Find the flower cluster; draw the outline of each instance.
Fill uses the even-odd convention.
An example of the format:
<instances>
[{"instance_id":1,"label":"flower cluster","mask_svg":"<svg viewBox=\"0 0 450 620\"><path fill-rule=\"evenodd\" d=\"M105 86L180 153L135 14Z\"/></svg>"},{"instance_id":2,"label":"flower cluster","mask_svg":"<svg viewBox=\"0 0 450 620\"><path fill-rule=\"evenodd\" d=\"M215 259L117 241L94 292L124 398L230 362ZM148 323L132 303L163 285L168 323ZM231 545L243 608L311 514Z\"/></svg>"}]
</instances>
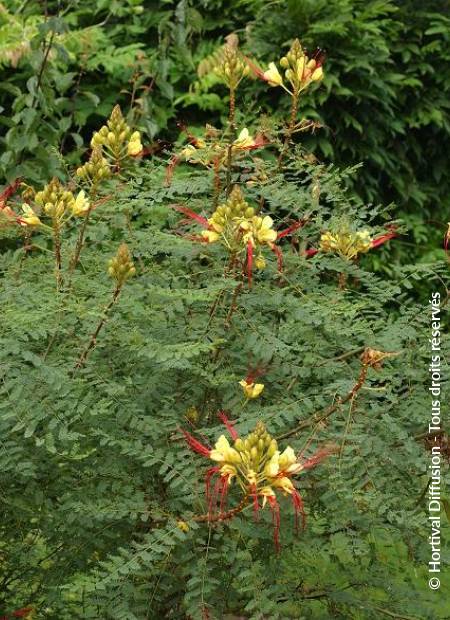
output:
<instances>
[{"instance_id":1,"label":"flower cluster","mask_svg":"<svg viewBox=\"0 0 450 620\"><path fill-rule=\"evenodd\" d=\"M295 39L288 53L280 59L279 63L285 74L284 80L282 75L274 62L269 63L269 67L264 73L255 67L255 71L260 78L264 80L272 87L281 87L290 94L298 94L308 88L312 83L321 81L323 77L322 59L319 53L312 57L308 57L299 40ZM285 83L286 80L290 85L290 89Z\"/></svg>"},{"instance_id":2,"label":"flower cluster","mask_svg":"<svg viewBox=\"0 0 450 620\"><path fill-rule=\"evenodd\" d=\"M281 453L276 439L271 436L262 422L258 422L253 432L242 440L225 415L221 412L220 417L227 427L233 440L232 446L224 434L220 436L212 449L202 444L186 431L182 431L189 446L196 452L217 464L208 470L206 476L206 492L210 519L214 518L214 505L219 503L220 512L224 511L229 487L234 483L239 487L244 501L252 501L255 515L268 504L273 516L275 545L279 546L280 508L277 497L278 493L291 497L297 524L298 516L301 515L303 527L305 526L305 516L302 498L294 485L292 478L296 475L313 467L329 454L330 450L321 450L310 458L305 460L295 454L294 450L288 446ZM217 475L217 482L211 491L211 478Z\"/></svg>"},{"instance_id":3,"label":"flower cluster","mask_svg":"<svg viewBox=\"0 0 450 620\"><path fill-rule=\"evenodd\" d=\"M136 274L136 269L132 260L132 258L127 245L123 243L119 247L116 256L109 260L108 274L116 281L117 288L121 288L128 279Z\"/></svg>"},{"instance_id":4,"label":"flower cluster","mask_svg":"<svg viewBox=\"0 0 450 620\"><path fill-rule=\"evenodd\" d=\"M101 181L109 177L111 173L109 165L106 159L103 155L101 147L97 146L92 151L89 160L83 165L76 169L76 174L78 178L93 187L97 186Z\"/></svg>"},{"instance_id":5,"label":"flower cluster","mask_svg":"<svg viewBox=\"0 0 450 620\"><path fill-rule=\"evenodd\" d=\"M356 232L345 229L334 233L330 232L326 232L321 235L320 242L320 249L324 252L331 253L335 253L348 260L352 260L357 258L359 254L368 252L372 246L372 239L368 230L356 231Z\"/></svg>"},{"instance_id":6,"label":"flower cluster","mask_svg":"<svg viewBox=\"0 0 450 620\"><path fill-rule=\"evenodd\" d=\"M249 73L249 68L245 60L241 55L238 48L238 39L236 35L230 35L227 39L227 43L216 53L213 71L230 90L235 91L241 82Z\"/></svg>"},{"instance_id":7,"label":"flower cluster","mask_svg":"<svg viewBox=\"0 0 450 620\"><path fill-rule=\"evenodd\" d=\"M183 148L180 153L180 157L189 163L200 164L206 167L213 167L217 170L221 168L227 161L229 146L221 142L219 138L219 132L212 127L207 127L204 138L198 138L190 135L190 143ZM266 143L265 139L260 134L253 138L247 128L243 128L236 139L231 143L231 149L233 156L249 151L263 147Z\"/></svg>"},{"instance_id":8,"label":"flower cluster","mask_svg":"<svg viewBox=\"0 0 450 620\"><path fill-rule=\"evenodd\" d=\"M21 225L31 227L45 226L41 220L41 216L47 216L56 224L60 227L65 223L73 216L77 217L83 216L89 211L90 207L89 201L86 197L84 190L81 190L76 196L62 185L58 179L54 178L43 189L34 195L35 209L25 202L22 206L22 214L18 220Z\"/></svg>"},{"instance_id":9,"label":"flower cluster","mask_svg":"<svg viewBox=\"0 0 450 620\"><path fill-rule=\"evenodd\" d=\"M220 242L228 251L234 260L244 255L244 264L246 263L249 283L251 283L253 264L258 269L264 269L266 264L262 251L266 246L278 256L278 267L281 272L282 257L280 248L275 244L276 240L289 235L301 226L302 222L297 222L285 230L277 233L273 228L274 222L270 216L257 215L254 209L245 200L239 187L235 185L226 202L218 206L209 219L203 217L183 206L173 206L179 211L200 223L204 227L200 239L205 242L210 243ZM254 261L255 251L257 255Z\"/></svg>"},{"instance_id":10,"label":"flower cluster","mask_svg":"<svg viewBox=\"0 0 450 620\"><path fill-rule=\"evenodd\" d=\"M101 127L99 131L95 132L91 140L91 148L100 147L105 158L111 161L116 169L120 169L128 158L137 156L142 152L143 148L141 142L140 131L134 131L134 133L124 119L120 106L116 105L113 109L110 117L105 125Z\"/></svg>"},{"instance_id":11,"label":"flower cluster","mask_svg":"<svg viewBox=\"0 0 450 620\"><path fill-rule=\"evenodd\" d=\"M251 273L254 251L258 253L255 262L255 267L261 269L265 267L266 263L262 253L263 246L274 250L274 243L277 238L277 233L273 228L273 219L269 216L261 216L256 214L254 208L249 206L245 200L239 187L235 186L226 202L218 207L208 221L208 229L202 232L203 238L209 243L220 241L231 253L236 254L247 251L248 272Z\"/></svg>"}]
</instances>

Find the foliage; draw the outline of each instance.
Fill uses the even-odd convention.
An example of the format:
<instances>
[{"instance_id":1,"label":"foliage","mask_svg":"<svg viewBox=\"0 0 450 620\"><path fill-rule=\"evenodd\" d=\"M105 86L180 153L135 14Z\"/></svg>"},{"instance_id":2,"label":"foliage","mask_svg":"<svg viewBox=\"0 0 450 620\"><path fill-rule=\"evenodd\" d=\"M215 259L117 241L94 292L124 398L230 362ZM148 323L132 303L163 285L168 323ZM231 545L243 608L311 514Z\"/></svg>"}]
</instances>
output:
<instances>
[{"instance_id":1,"label":"foliage","mask_svg":"<svg viewBox=\"0 0 450 620\"><path fill-rule=\"evenodd\" d=\"M429 311L411 292L414 283L423 281L440 294L443 327L450 286L445 252L403 265L391 260L404 230L390 208L366 203L347 188L360 182L372 191L365 168L322 163L309 152L313 144L326 155L327 134L315 125L319 114L310 103L323 101L323 118L345 71L344 65L326 65L323 85L320 55L306 57L298 41L276 52L262 37L268 26L286 41L297 3L281 5L269 15L263 2L242 2L159 3L144 13L139 2L47 3L48 16L39 16L34 3L13 3L16 11L1 12L8 25L0 31L2 62L19 66L4 83L5 102L14 98L14 117L1 117L8 126L2 165L29 182L12 186L0 196L0 296L3 316L0 355L1 517L0 524L0 614L55 620L174 618L377 619L384 616L435 620L448 612L443 593L450 584L443 573L440 593L428 589L429 531L426 516L429 456ZM224 448L222 421L243 439L262 423L283 454L295 454L295 484L263 471L266 503L256 496L248 467L228 489L227 507L204 496L207 465L190 447L211 458ZM378 52L366 56L389 64L390 47L382 47L377 23L396 31L389 3L352 3L341 13L345 36L359 49L361 27ZM178 107L191 114L189 95L204 110L212 107L214 127L182 131L170 158L143 143L166 125ZM246 22L253 7L260 17L248 33L248 47L290 73L287 97L273 68L249 62L260 81L252 80L235 36L218 53L216 41L225 25ZM375 121L385 123L392 111L381 102L394 95L384 82L367 87L368 68L350 52L363 100L372 95L386 114ZM337 11L338 4L317 5L305 27L307 37L332 36L329 12ZM195 70L191 50L204 61L199 83L187 94L187 72ZM447 479L448 429L442 429L442 474ZM306 528L297 532L289 504L293 497L296 515L306 512ZM116 103L118 91L130 80L121 102L133 103L125 119ZM253 459L275 444L267 443L243 445ZM24 16L31 47L15 45ZM442 513L443 564L449 555L444 540L450 528ZM210 494L223 492L223 469L218 472ZM258 116L269 100L276 103L277 114ZM268 486L276 488L282 527L276 513ZM391 263L383 278L373 270L376 263ZM80 161L83 138L93 150ZM345 131L353 149L365 143ZM62 140L65 157L49 148ZM211 36L203 43L193 36L202 30ZM353 6L358 8L354 26L348 19ZM329 57L343 48L334 41ZM345 115L335 99L337 119Z\"/></svg>"},{"instance_id":2,"label":"foliage","mask_svg":"<svg viewBox=\"0 0 450 620\"><path fill-rule=\"evenodd\" d=\"M379 250L367 248L367 234L351 237L361 252L370 252L358 261L347 251L349 221L354 231L366 231L371 240L384 234L378 222L390 216L380 207L368 207L347 193L346 179L359 171L311 163L300 148L285 150L291 146L282 138L296 126L289 122L269 146L258 143L259 151L237 149L232 117L228 126L217 134L232 157L218 168L179 163L168 183L166 162L155 157L126 172L112 166L100 189L86 188L92 202L85 212L87 198L82 194L85 226L70 216L60 228L60 256L55 264L56 239L33 220L25 223L4 208L1 298L2 310L0 456L2 476L1 554L1 610L6 614L30 606L36 618L378 618L397 614L415 618L442 618L446 603L427 588L428 535L422 498L428 479L424 412L428 410L428 315L409 295L409 281L427 277L441 291L444 313L446 289L444 262L396 267L393 279L382 279L370 271L369 255ZM249 503L232 518L216 522L209 517L203 489L205 467L184 441L181 428L212 445L223 431L216 412L226 410L243 437L262 419L283 450L288 444L309 457L317 446L334 446L333 453L298 483L306 507L307 529L297 534L285 498L281 498L281 553L273 546L271 516L264 508L255 524ZM266 252L264 261L249 281L249 255L239 249L231 253L201 229L236 183L253 212L244 211L243 224L233 233L248 244L255 211L273 219L273 230L290 232L277 237L281 256ZM26 187L22 199L38 215L39 200L54 219L59 199L54 185L36 194ZM254 399L246 396L239 383L257 375L265 387ZM83 231L85 246L76 265L71 260ZM239 505L239 490L230 487L229 507ZM271 235L261 238L263 250L274 249ZM330 241L341 230L339 255ZM391 353L381 366L376 350ZM76 199L63 195L72 210Z\"/></svg>"}]
</instances>

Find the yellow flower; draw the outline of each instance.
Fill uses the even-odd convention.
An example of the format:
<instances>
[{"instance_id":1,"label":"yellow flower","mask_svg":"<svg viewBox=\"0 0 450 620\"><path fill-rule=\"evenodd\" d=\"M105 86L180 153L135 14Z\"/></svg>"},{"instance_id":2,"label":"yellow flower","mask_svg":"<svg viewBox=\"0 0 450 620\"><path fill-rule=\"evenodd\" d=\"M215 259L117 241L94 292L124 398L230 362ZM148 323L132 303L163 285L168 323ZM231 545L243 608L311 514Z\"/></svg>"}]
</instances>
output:
<instances>
[{"instance_id":1,"label":"yellow flower","mask_svg":"<svg viewBox=\"0 0 450 620\"><path fill-rule=\"evenodd\" d=\"M196 152L196 148L192 145L188 145L182 149L180 153L181 156L188 161L194 156Z\"/></svg>"},{"instance_id":2,"label":"yellow flower","mask_svg":"<svg viewBox=\"0 0 450 620\"><path fill-rule=\"evenodd\" d=\"M322 67L317 67L313 72L311 76L311 80L314 81L319 81L323 79L323 71Z\"/></svg>"},{"instance_id":3,"label":"yellow flower","mask_svg":"<svg viewBox=\"0 0 450 620\"><path fill-rule=\"evenodd\" d=\"M280 489L284 492L290 494L294 491L294 486L290 478L286 476L284 476L280 478L275 478L272 482L273 486Z\"/></svg>"},{"instance_id":4,"label":"yellow flower","mask_svg":"<svg viewBox=\"0 0 450 620\"><path fill-rule=\"evenodd\" d=\"M143 149L142 144L140 138L140 133L139 131L135 131L131 136L128 145L127 149L128 155L133 156L135 156L139 154Z\"/></svg>"},{"instance_id":5,"label":"yellow flower","mask_svg":"<svg viewBox=\"0 0 450 620\"><path fill-rule=\"evenodd\" d=\"M258 229L256 236L260 243L267 243L274 242L277 237L277 233L272 229L273 225L273 221L270 216L266 216L263 218L257 218Z\"/></svg>"},{"instance_id":6,"label":"yellow flower","mask_svg":"<svg viewBox=\"0 0 450 620\"><path fill-rule=\"evenodd\" d=\"M276 497L276 495L272 488L270 486L266 486L261 489L260 494L261 495L263 499L262 506L264 508L266 504L269 497Z\"/></svg>"},{"instance_id":7,"label":"yellow flower","mask_svg":"<svg viewBox=\"0 0 450 620\"><path fill-rule=\"evenodd\" d=\"M82 216L86 214L90 209L90 205L89 201L86 197L84 190L81 190L78 194L72 207L72 212L74 216Z\"/></svg>"},{"instance_id":8,"label":"yellow flower","mask_svg":"<svg viewBox=\"0 0 450 620\"><path fill-rule=\"evenodd\" d=\"M189 529L189 525L184 521L180 520L177 521L177 526L180 530L184 532L188 532L190 528Z\"/></svg>"},{"instance_id":9,"label":"yellow flower","mask_svg":"<svg viewBox=\"0 0 450 620\"><path fill-rule=\"evenodd\" d=\"M256 257L255 262L255 268L261 270L265 268L266 266L266 262L265 258L261 255L260 255Z\"/></svg>"},{"instance_id":10,"label":"yellow flower","mask_svg":"<svg viewBox=\"0 0 450 620\"><path fill-rule=\"evenodd\" d=\"M264 469L264 473L267 478L273 478L279 474L280 468L279 460L280 458L280 452L277 450L266 464Z\"/></svg>"},{"instance_id":11,"label":"yellow flower","mask_svg":"<svg viewBox=\"0 0 450 620\"><path fill-rule=\"evenodd\" d=\"M239 383L243 389L244 394L247 399L252 399L256 398L261 394L264 389L264 384L256 384L253 382L248 382L245 380L241 380Z\"/></svg>"},{"instance_id":12,"label":"yellow flower","mask_svg":"<svg viewBox=\"0 0 450 620\"><path fill-rule=\"evenodd\" d=\"M206 239L208 243L212 243L220 239L220 234L217 232L210 230L205 230L201 232L202 237Z\"/></svg>"},{"instance_id":13,"label":"yellow flower","mask_svg":"<svg viewBox=\"0 0 450 620\"><path fill-rule=\"evenodd\" d=\"M237 139L233 142L234 147L240 149L244 149L250 147L254 145L254 139L251 137L247 128L244 128L240 133Z\"/></svg>"},{"instance_id":14,"label":"yellow flower","mask_svg":"<svg viewBox=\"0 0 450 620\"><path fill-rule=\"evenodd\" d=\"M229 463L238 463L242 460L239 454L235 449L231 447L228 441L224 435L221 435L215 445L214 449L211 450L210 455L210 459L218 462Z\"/></svg>"},{"instance_id":15,"label":"yellow flower","mask_svg":"<svg viewBox=\"0 0 450 620\"><path fill-rule=\"evenodd\" d=\"M23 204L22 207L23 214L20 219L25 225L32 226L37 226L43 224L39 218L33 210L28 204Z\"/></svg>"},{"instance_id":16,"label":"yellow flower","mask_svg":"<svg viewBox=\"0 0 450 620\"><path fill-rule=\"evenodd\" d=\"M294 451L289 445L283 452L280 456L279 460L280 470L284 472L288 473L292 475L298 473L303 469L303 465L300 463L298 461Z\"/></svg>"},{"instance_id":17,"label":"yellow flower","mask_svg":"<svg viewBox=\"0 0 450 620\"><path fill-rule=\"evenodd\" d=\"M237 474L237 469L232 465L228 464L224 464L220 469L220 471L221 475L225 477L225 476L228 477L228 484L231 484L232 478L236 476Z\"/></svg>"},{"instance_id":18,"label":"yellow flower","mask_svg":"<svg viewBox=\"0 0 450 620\"><path fill-rule=\"evenodd\" d=\"M268 70L264 74L264 78L272 87L280 86L284 83L281 75L278 70L274 62L270 62Z\"/></svg>"}]
</instances>

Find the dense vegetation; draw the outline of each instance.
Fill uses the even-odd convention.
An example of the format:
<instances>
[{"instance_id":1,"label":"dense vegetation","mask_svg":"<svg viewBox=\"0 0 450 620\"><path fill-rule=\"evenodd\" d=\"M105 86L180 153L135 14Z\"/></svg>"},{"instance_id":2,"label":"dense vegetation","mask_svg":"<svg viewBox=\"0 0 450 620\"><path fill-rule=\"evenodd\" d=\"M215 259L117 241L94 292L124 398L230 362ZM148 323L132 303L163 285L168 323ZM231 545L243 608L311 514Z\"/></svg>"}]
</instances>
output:
<instances>
[{"instance_id":1,"label":"dense vegetation","mask_svg":"<svg viewBox=\"0 0 450 620\"><path fill-rule=\"evenodd\" d=\"M448 18L439 3L345 0L322 2L146 2L32 2L11 0L0 8L1 124L6 128L0 162L7 186L0 199L0 297L2 312L0 359L1 514L0 527L0 617L61 620L227 619L448 618L448 575L442 574L440 591L428 588L429 534L425 499L429 483L429 291L440 294L442 326L448 300L448 259L442 246L448 214ZM442 474L448 478L448 434L442 429ZM450 502L443 496L442 537L448 537Z\"/></svg>"}]
</instances>

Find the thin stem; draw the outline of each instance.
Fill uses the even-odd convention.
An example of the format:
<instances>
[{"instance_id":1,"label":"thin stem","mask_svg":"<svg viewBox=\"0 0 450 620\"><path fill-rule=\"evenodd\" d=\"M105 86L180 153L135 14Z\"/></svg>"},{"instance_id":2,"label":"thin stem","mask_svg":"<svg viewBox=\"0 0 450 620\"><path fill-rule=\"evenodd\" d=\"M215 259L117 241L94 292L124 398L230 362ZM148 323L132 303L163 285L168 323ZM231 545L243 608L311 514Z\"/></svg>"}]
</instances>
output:
<instances>
[{"instance_id":1,"label":"thin stem","mask_svg":"<svg viewBox=\"0 0 450 620\"><path fill-rule=\"evenodd\" d=\"M236 138L235 110L235 89L230 87L229 96L230 99L229 104L229 120L228 118L229 125L230 141L228 145L227 152L227 162L226 185L226 195L228 196L231 191L231 181L232 163L232 159L233 143Z\"/></svg>"},{"instance_id":2,"label":"thin stem","mask_svg":"<svg viewBox=\"0 0 450 620\"><path fill-rule=\"evenodd\" d=\"M102 314L102 317L96 328L92 334L88 343L88 344L81 354L76 363L74 368L74 372L79 369L85 366L87 358L91 351L96 345L97 339L100 332L104 326L107 321L109 313L117 301L119 297L121 290L121 286L117 285L113 293L112 299L110 301L105 307Z\"/></svg>"},{"instance_id":3,"label":"thin stem","mask_svg":"<svg viewBox=\"0 0 450 620\"><path fill-rule=\"evenodd\" d=\"M199 522L207 522L211 523L216 522L220 522L231 519L239 513L245 508L248 503L249 496L245 494L240 503L234 508L226 512L213 515L208 513L203 515L198 515L191 518L192 521Z\"/></svg>"},{"instance_id":4,"label":"thin stem","mask_svg":"<svg viewBox=\"0 0 450 620\"><path fill-rule=\"evenodd\" d=\"M237 301L239 294L242 289L243 285L241 281L236 287L234 291L230 307L225 322L225 327L227 328L230 326L232 317L237 307Z\"/></svg>"},{"instance_id":5,"label":"thin stem","mask_svg":"<svg viewBox=\"0 0 450 620\"><path fill-rule=\"evenodd\" d=\"M90 217L92 209L92 205L86 214L79 232L74 253L70 263L69 274L72 274L77 265L79 261L80 256L84 243L84 239L85 233Z\"/></svg>"},{"instance_id":6,"label":"thin stem","mask_svg":"<svg viewBox=\"0 0 450 620\"><path fill-rule=\"evenodd\" d=\"M292 436L315 423L317 427L338 409L339 407L355 397L366 381L369 367L368 365L363 365L362 367L356 383L347 395L342 398L337 398L336 402L323 411L319 418L317 418L317 413L312 415L310 418L301 422L294 428L287 432L276 437L278 439L276 440L285 439Z\"/></svg>"},{"instance_id":7,"label":"thin stem","mask_svg":"<svg viewBox=\"0 0 450 620\"><path fill-rule=\"evenodd\" d=\"M54 217L53 224L54 250L55 260L55 267L56 281L57 291L60 291L62 284L62 267L61 246L60 227L58 221Z\"/></svg>"},{"instance_id":8,"label":"thin stem","mask_svg":"<svg viewBox=\"0 0 450 620\"><path fill-rule=\"evenodd\" d=\"M281 169L283 160L289 147L289 144L291 140L295 127L298 110L299 96L299 92L295 91L292 93L291 108L290 117L288 126L286 130L284 143L279 155L278 162L278 168Z\"/></svg>"}]
</instances>

